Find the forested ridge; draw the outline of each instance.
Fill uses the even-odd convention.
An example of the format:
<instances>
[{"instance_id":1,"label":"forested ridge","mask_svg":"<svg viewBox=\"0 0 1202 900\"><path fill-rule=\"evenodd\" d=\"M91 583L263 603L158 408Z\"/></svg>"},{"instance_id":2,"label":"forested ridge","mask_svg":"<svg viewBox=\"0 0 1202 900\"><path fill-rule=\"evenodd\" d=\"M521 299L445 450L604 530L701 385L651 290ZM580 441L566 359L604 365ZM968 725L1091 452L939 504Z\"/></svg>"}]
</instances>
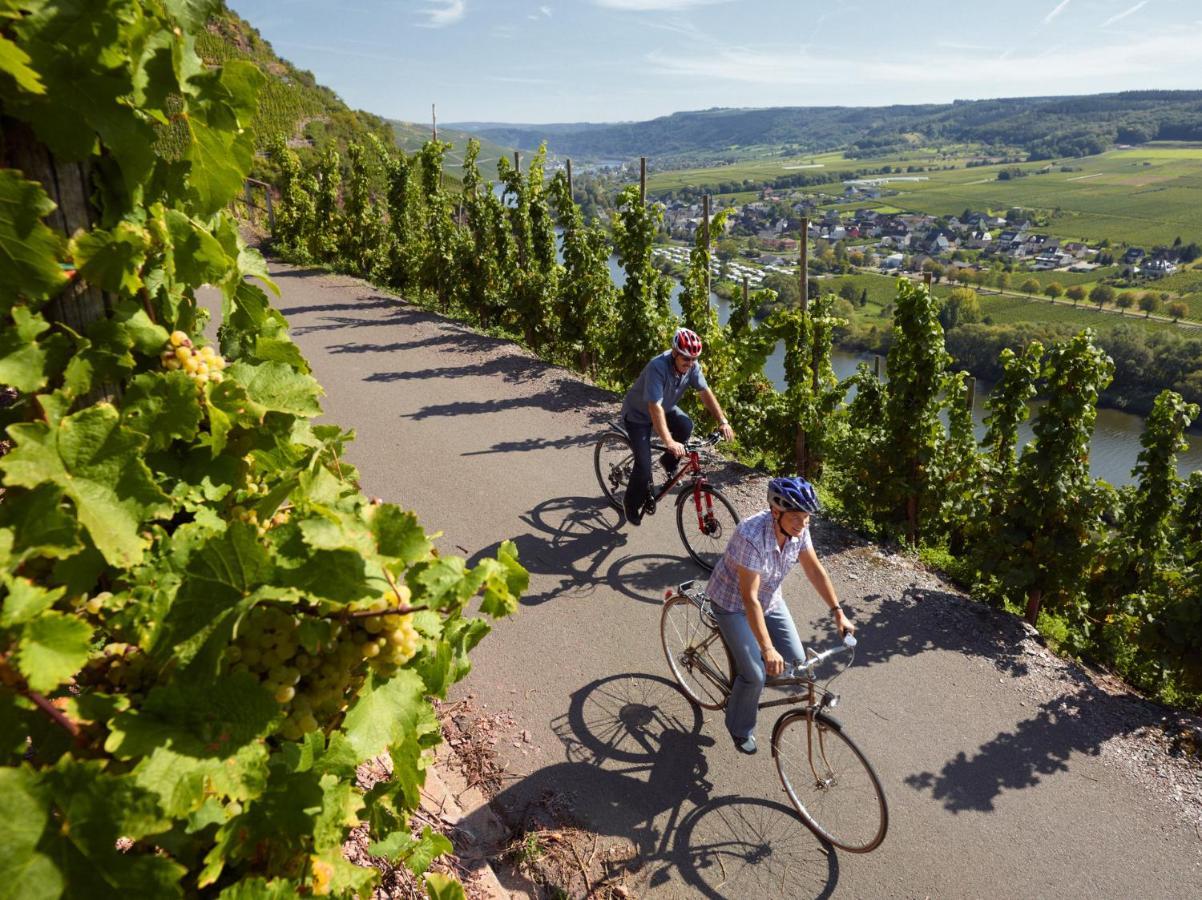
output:
<instances>
[{"instance_id":1,"label":"forested ridge","mask_svg":"<svg viewBox=\"0 0 1202 900\"><path fill-rule=\"evenodd\" d=\"M581 127L545 126L463 125L481 137L503 144L534 150L542 140L557 154L581 157L623 158L693 155L758 146L784 146L801 153L846 147L853 155L879 155L923 141L930 144L967 142L1024 149L1031 159L1097 154L1119 143L1137 143L1152 140L1202 140L1202 91L1142 91L1082 96L1014 98L957 101L950 104L900 105L877 107L784 107L753 109L718 108L678 113L646 121Z\"/></svg>"}]
</instances>

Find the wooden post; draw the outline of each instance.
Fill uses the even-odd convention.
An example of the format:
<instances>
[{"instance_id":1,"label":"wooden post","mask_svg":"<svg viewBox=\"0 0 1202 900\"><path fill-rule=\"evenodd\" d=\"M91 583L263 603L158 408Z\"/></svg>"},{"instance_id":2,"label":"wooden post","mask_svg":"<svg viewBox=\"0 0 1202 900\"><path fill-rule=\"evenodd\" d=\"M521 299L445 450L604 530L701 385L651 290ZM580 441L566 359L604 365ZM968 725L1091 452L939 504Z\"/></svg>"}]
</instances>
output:
<instances>
[{"instance_id":1,"label":"wooden post","mask_svg":"<svg viewBox=\"0 0 1202 900\"><path fill-rule=\"evenodd\" d=\"M965 400L967 409L971 412L973 408L975 400L975 377L970 376L966 382L966 395Z\"/></svg>"},{"instance_id":2,"label":"wooden post","mask_svg":"<svg viewBox=\"0 0 1202 900\"><path fill-rule=\"evenodd\" d=\"M879 381L881 377L881 372L882 366L881 364L882 358L879 354L874 356L874 376Z\"/></svg>"},{"instance_id":3,"label":"wooden post","mask_svg":"<svg viewBox=\"0 0 1202 900\"><path fill-rule=\"evenodd\" d=\"M801 222L800 253L800 299L802 312L808 312L809 301L808 290L808 239L809 217L802 217Z\"/></svg>"},{"instance_id":4,"label":"wooden post","mask_svg":"<svg viewBox=\"0 0 1202 900\"><path fill-rule=\"evenodd\" d=\"M747 275L742 275L742 296L745 310L749 304L749 283Z\"/></svg>"},{"instance_id":5,"label":"wooden post","mask_svg":"<svg viewBox=\"0 0 1202 900\"><path fill-rule=\"evenodd\" d=\"M644 156L640 158L640 197L641 201L645 206L646 200L646 186L647 164L647 158Z\"/></svg>"},{"instance_id":6,"label":"wooden post","mask_svg":"<svg viewBox=\"0 0 1202 900\"><path fill-rule=\"evenodd\" d=\"M571 159L567 157L566 164L566 171L567 183L569 191L569 195L573 197L573 188L572 165Z\"/></svg>"},{"instance_id":7,"label":"wooden post","mask_svg":"<svg viewBox=\"0 0 1202 900\"><path fill-rule=\"evenodd\" d=\"M710 196L708 193L703 195L703 232L704 248L706 252L705 291L705 298L708 309L711 286L711 269L712 259L709 236L710 214Z\"/></svg>"},{"instance_id":8,"label":"wooden post","mask_svg":"<svg viewBox=\"0 0 1202 900\"><path fill-rule=\"evenodd\" d=\"M273 188L269 185L264 190L265 196L267 217L270 229L274 232L275 224L275 220L273 196Z\"/></svg>"},{"instance_id":9,"label":"wooden post","mask_svg":"<svg viewBox=\"0 0 1202 900\"><path fill-rule=\"evenodd\" d=\"M513 154L514 162L514 168L520 171L520 155L519 151L515 149Z\"/></svg>"},{"instance_id":10,"label":"wooden post","mask_svg":"<svg viewBox=\"0 0 1202 900\"><path fill-rule=\"evenodd\" d=\"M253 189L249 180L244 183L244 201L246 208L247 219L252 223L256 221L254 213L255 208Z\"/></svg>"},{"instance_id":11,"label":"wooden post","mask_svg":"<svg viewBox=\"0 0 1202 900\"><path fill-rule=\"evenodd\" d=\"M438 139L437 126L436 111L435 104L432 103L431 107L432 111L432 139L437 142Z\"/></svg>"},{"instance_id":12,"label":"wooden post","mask_svg":"<svg viewBox=\"0 0 1202 900\"><path fill-rule=\"evenodd\" d=\"M926 288L929 292L932 288L932 273L928 271L923 273L923 281Z\"/></svg>"},{"instance_id":13,"label":"wooden post","mask_svg":"<svg viewBox=\"0 0 1202 900\"><path fill-rule=\"evenodd\" d=\"M55 209L43 218L47 226L70 238L78 231L92 229L99 213L92 205L93 188L89 163L66 162L56 159L28 126L18 121L0 116L0 134L4 135L0 147L0 166L19 170L25 179L38 182L55 205ZM115 298L96 287L76 278L42 309L48 321L62 323L78 333L85 334L94 323L106 317L112 308ZM119 385L104 383L87 395L85 402L112 400L120 396Z\"/></svg>"}]
</instances>

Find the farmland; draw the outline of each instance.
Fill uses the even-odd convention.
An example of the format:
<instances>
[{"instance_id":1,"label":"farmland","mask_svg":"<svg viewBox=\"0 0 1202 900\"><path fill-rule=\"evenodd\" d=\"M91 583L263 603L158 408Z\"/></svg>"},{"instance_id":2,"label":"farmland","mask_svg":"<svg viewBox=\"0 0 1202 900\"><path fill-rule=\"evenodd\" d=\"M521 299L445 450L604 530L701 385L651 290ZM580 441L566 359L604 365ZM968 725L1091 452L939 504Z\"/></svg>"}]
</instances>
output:
<instances>
[{"instance_id":1,"label":"farmland","mask_svg":"<svg viewBox=\"0 0 1202 900\"><path fill-rule=\"evenodd\" d=\"M1004 211L1015 206L1031 210L1046 223L1045 230L1063 239L1097 241L1144 246L1172 243L1179 236L1185 241L1202 240L1202 144L1153 143L1088 157L1047 162L965 167L970 155L966 148L932 149L879 158L849 159L839 152L783 159L757 160L716 168L683 170L652 174L648 192L658 194L688 186L714 188L735 183L745 192L744 179L761 183L794 173L846 172L885 167L922 166L933 170L917 173L924 181L901 181L888 184L879 202L856 205L887 205L907 211L943 215L959 214L965 209ZM837 194L843 189L837 183L802 189L811 193ZM1003 169L1025 174L1005 180L997 179Z\"/></svg>"}]
</instances>

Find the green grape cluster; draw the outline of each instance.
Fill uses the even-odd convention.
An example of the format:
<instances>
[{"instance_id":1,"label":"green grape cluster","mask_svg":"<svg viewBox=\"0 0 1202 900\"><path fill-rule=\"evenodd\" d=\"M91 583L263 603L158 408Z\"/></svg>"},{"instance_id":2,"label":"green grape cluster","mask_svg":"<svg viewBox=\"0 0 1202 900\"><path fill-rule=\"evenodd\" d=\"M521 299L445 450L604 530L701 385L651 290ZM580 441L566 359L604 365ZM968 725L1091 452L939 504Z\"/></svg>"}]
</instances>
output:
<instances>
[{"instance_id":1,"label":"green grape cluster","mask_svg":"<svg viewBox=\"0 0 1202 900\"><path fill-rule=\"evenodd\" d=\"M410 615L384 614L330 622L326 640L310 651L301 646L299 634L303 613L294 613L279 607L258 607L247 617L226 654L233 671L247 671L259 678L287 714L279 733L289 741L330 725L344 710L348 701L362 685L369 668L384 676L391 675L418 652L421 642ZM383 612L390 608L383 598L368 609Z\"/></svg>"},{"instance_id":2,"label":"green grape cluster","mask_svg":"<svg viewBox=\"0 0 1202 900\"><path fill-rule=\"evenodd\" d=\"M222 372L226 365L225 361L211 346L206 345L197 349L186 333L177 330L170 335L168 347L163 350L160 357L162 365L169 370L182 370L191 377L198 386L203 386L204 382L220 383L223 378Z\"/></svg>"},{"instance_id":3,"label":"green grape cluster","mask_svg":"<svg viewBox=\"0 0 1202 900\"><path fill-rule=\"evenodd\" d=\"M154 675L149 658L137 646L121 642L112 642L105 645L102 654L92 657L78 679L84 684L103 686L105 692L132 694L139 694L149 689Z\"/></svg>"}]
</instances>

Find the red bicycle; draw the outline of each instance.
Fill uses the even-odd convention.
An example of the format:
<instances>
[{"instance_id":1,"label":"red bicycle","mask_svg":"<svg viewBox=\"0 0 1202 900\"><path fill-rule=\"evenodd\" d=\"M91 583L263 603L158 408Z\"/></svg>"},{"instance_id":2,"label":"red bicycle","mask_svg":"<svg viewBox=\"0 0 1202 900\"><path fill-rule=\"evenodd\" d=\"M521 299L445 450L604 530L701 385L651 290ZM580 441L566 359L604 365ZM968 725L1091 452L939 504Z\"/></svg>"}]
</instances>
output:
<instances>
[{"instance_id":1,"label":"red bicycle","mask_svg":"<svg viewBox=\"0 0 1202 900\"><path fill-rule=\"evenodd\" d=\"M701 454L722 440L720 432L714 432L704 439L685 443L686 454L674 475L662 485L654 485L645 511L649 516L654 513L660 500L679 484L685 482L676 499L676 520L679 534L691 558L707 571L712 571L740 520L733 504L708 482L701 465ZM623 511L623 500L634 465L634 456L629 437L620 425L615 424L600 436L595 447L594 462L596 477L608 501L619 511ZM665 446L652 440L652 457L665 452Z\"/></svg>"}]
</instances>

